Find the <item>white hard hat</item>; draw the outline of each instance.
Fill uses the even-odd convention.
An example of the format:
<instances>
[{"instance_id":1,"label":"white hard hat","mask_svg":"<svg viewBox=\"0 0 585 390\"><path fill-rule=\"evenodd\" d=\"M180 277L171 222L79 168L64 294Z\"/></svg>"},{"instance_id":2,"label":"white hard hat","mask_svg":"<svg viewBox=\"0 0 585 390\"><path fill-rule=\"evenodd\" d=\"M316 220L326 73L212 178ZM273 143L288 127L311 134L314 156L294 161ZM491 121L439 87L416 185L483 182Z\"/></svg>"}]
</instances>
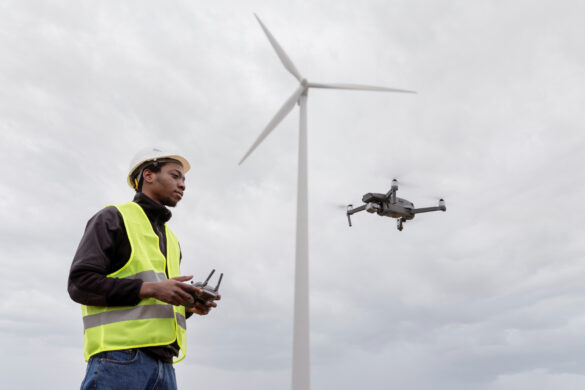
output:
<instances>
[{"instance_id":1,"label":"white hard hat","mask_svg":"<svg viewBox=\"0 0 585 390\"><path fill-rule=\"evenodd\" d=\"M137 189L137 182L135 182L137 173L136 170L142 165L147 162L161 160L171 159L180 162L183 167L184 174L188 172L190 168L190 164L184 157L177 153L167 151L161 148L155 147L149 147L141 150L134 156L130 164L129 172L127 178L128 185L133 189Z\"/></svg>"}]
</instances>

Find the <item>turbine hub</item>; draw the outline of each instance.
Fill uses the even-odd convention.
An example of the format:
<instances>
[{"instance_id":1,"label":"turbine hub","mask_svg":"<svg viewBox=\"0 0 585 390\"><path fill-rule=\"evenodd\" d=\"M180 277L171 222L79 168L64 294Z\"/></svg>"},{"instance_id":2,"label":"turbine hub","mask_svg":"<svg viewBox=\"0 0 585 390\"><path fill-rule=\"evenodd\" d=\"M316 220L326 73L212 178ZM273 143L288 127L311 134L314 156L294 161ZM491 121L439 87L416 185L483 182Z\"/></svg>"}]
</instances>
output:
<instances>
[{"instance_id":1,"label":"turbine hub","mask_svg":"<svg viewBox=\"0 0 585 390\"><path fill-rule=\"evenodd\" d=\"M308 86L308 82L306 78L303 78L300 83L302 83L300 84L304 87L307 87Z\"/></svg>"}]
</instances>

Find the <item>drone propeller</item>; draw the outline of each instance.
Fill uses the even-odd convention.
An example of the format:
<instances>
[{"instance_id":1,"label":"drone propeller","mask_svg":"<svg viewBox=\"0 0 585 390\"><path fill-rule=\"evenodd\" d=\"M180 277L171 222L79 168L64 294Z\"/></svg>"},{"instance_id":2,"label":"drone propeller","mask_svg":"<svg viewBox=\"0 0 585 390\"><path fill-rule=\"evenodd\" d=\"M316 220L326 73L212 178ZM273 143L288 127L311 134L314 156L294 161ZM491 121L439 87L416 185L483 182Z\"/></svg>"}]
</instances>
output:
<instances>
[{"instance_id":1,"label":"drone propeller","mask_svg":"<svg viewBox=\"0 0 585 390\"><path fill-rule=\"evenodd\" d=\"M425 194L422 194L422 196L419 196L419 200L420 199L427 202L437 202L441 199L445 199L445 197L441 196Z\"/></svg>"},{"instance_id":2,"label":"drone propeller","mask_svg":"<svg viewBox=\"0 0 585 390\"><path fill-rule=\"evenodd\" d=\"M337 209L341 209L346 210L348 206L348 204L347 203L343 204L344 203L329 202L329 207L331 207ZM352 204L351 206L353 206Z\"/></svg>"},{"instance_id":3,"label":"drone propeller","mask_svg":"<svg viewBox=\"0 0 585 390\"><path fill-rule=\"evenodd\" d=\"M400 178L403 176L396 176L392 178L392 184L395 180L400 189L401 188L405 188L410 189L420 187L420 185L416 184L415 184L411 181L407 179L405 180Z\"/></svg>"},{"instance_id":4,"label":"drone propeller","mask_svg":"<svg viewBox=\"0 0 585 390\"><path fill-rule=\"evenodd\" d=\"M445 197L443 196L424 196L423 194L422 200L425 202L435 202L433 203L445 202Z\"/></svg>"}]
</instances>

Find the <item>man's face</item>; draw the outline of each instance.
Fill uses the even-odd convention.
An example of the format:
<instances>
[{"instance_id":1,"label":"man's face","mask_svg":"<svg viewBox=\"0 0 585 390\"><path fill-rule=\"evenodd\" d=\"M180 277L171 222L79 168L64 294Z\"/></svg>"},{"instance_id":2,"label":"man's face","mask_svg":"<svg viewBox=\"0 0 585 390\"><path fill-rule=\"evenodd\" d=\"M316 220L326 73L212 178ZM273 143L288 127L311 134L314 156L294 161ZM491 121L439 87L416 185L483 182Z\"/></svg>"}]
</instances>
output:
<instances>
[{"instance_id":1,"label":"man's face","mask_svg":"<svg viewBox=\"0 0 585 390\"><path fill-rule=\"evenodd\" d=\"M145 180L150 184L142 190L150 197L157 202L166 206L173 207L182 199L185 188L185 178L182 165L180 163L170 162L165 164L164 164L159 172L155 173L145 170ZM147 180L147 176L150 176L149 180Z\"/></svg>"}]
</instances>

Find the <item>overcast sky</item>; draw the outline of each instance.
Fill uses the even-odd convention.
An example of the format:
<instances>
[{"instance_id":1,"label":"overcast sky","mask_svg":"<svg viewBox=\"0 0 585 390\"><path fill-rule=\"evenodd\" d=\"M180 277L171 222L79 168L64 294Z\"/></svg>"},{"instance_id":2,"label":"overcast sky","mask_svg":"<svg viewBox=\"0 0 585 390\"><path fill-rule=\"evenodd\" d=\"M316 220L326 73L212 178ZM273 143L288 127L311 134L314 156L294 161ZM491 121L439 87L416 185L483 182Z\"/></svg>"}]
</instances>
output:
<instances>
[{"instance_id":1,"label":"overcast sky","mask_svg":"<svg viewBox=\"0 0 585 390\"><path fill-rule=\"evenodd\" d=\"M3 389L77 389L84 375L81 309L65 292L69 267L87 220L104 205L130 200L134 193L124 184L129 162L135 151L149 144L179 148L191 162L185 196L169 224L182 242L183 272L203 279L212 267L224 273L221 305L208 316L188 320L188 358L176 366L180 389L290 389L295 228L298 109L294 110L241 167L237 163L280 106L293 92L298 83L283 67L252 14L257 13L308 81L370 84L416 90L417 95L311 89L308 102L311 371L312 389L513 390L585 389L585 212L584 202L585 98L584 2L576 1L405 1L234 1L214 2L170 1L0 1L0 221L0 376ZM394 220L364 213L356 214L349 229L342 205L359 205L364 192L387 192L393 177L400 179L399 195L424 208L446 199L448 212L421 215L397 232Z\"/></svg>"}]
</instances>

